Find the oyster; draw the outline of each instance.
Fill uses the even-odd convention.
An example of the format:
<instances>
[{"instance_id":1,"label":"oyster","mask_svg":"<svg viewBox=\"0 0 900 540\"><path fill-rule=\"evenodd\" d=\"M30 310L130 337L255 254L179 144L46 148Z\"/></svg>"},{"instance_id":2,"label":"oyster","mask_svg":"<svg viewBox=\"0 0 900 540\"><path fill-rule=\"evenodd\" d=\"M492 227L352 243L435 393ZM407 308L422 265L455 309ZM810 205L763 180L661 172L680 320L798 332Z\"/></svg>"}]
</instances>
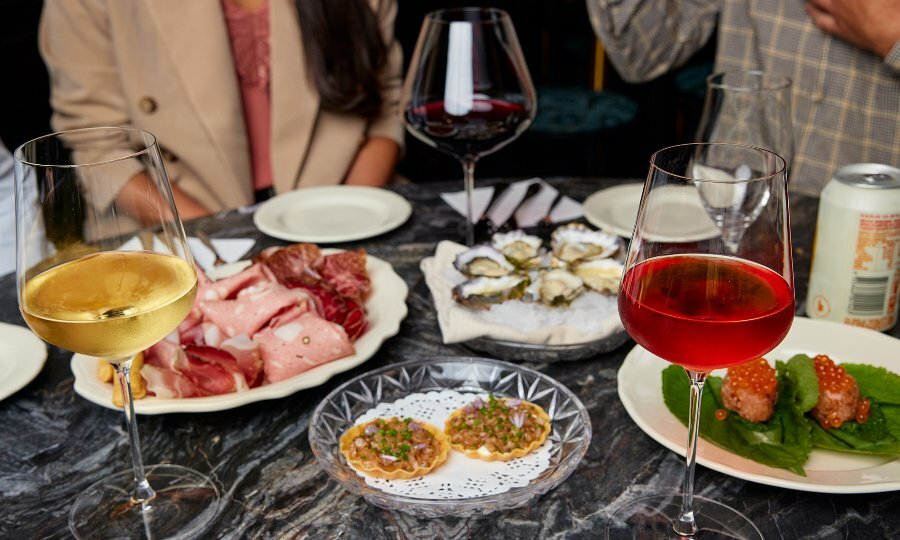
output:
<instances>
[{"instance_id":1,"label":"oyster","mask_svg":"<svg viewBox=\"0 0 900 540\"><path fill-rule=\"evenodd\" d=\"M479 245L460 253L454 260L454 267L465 275L472 277L498 277L507 275L513 272L515 268L500 252L487 245Z\"/></svg>"},{"instance_id":2,"label":"oyster","mask_svg":"<svg viewBox=\"0 0 900 540\"><path fill-rule=\"evenodd\" d=\"M551 235L551 243L553 254L558 258L569 263L573 263L577 261L608 257L614 254L619 248L620 243L617 236L598 230L593 230L579 223L573 223L568 225L557 228Z\"/></svg>"},{"instance_id":3,"label":"oyster","mask_svg":"<svg viewBox=\"0 0 900 540\"><path fill-rule=\"evenodd\" d=\"M624 269L624 265L619 261L612 259L595 259L579 263L573 270L574 274L581 278L588 287L598 292L604 292L612 294L617 294L622 280Z\"/></svg>"},{"instance_id":4,"label":"oyster","mask_svg":"<svg viewBox=\"0 0 900 540\"><path fill-rule=\"evenodd\" d=\"M512 263L519 266L533 266L532 261L540 256L542 241L539 237L527 234L520 230L515 230L508 233L497 233L492 236L491 243L494 248L500 252Z\"/></svg>"},{"instance_id":5,"label":"oyster","mask_svg":"<svg viewBox=\"0 0 900 540\"><path fill-rule=\"evenodd\" d=\"M499 277L479 277L463 282L453 288L452 293L454 300L461 304L474 309L488 309L491 305L520 298L529 284L529 280L526 276L514 275L508 275Z\"/></svg>"},{"instance_id":6,"label":"oyster","mask_svg":"<svg viewBox=\"0 0 900 540\"><path fill-rule=\"evenodd\" d=\"M539 298L542 303L552 306L564 306L569 304L584 291L584 284L581 278L565 270L550 270L541 274L538 290Z\"/></svg>"}]
</instances>

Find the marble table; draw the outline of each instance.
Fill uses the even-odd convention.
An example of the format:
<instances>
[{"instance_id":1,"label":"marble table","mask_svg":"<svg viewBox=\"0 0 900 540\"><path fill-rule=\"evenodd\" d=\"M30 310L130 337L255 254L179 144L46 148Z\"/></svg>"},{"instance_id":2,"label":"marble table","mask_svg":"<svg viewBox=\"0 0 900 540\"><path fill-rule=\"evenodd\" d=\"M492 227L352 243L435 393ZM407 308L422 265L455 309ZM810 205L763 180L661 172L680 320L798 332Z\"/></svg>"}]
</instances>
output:
<instances>
[{"instance_id":1,"label":"marble table","mask_svg":"<svg viewBox=\"0 0 900 540\"><path fill-rule=\"evenodd\" d=\"M439 199L439 192L460 189L462 182L402 185L394 188L414 204L414 214L404 226L379 237L338 247L363 247L373 255L388 261L410 286L409 313L397 336L387 341L372 359L316 388L222 412L138 417L146 463L181 463L212 475L226 499L214 527L203 536L211 538L579 538L597 538L611 508L626 497L658 490L678 490L682 476L682 459L643 433L628 417L617 396L616 373L633 341L605 354L574 362L528 365L561 381L580 397L592 416L592 445L577 470L562 484L527 507L474 519L448 518L424 520L374 507L343 489L320 468L310 450L306 432L312 410L331 389L351 377L389 363L435 355L472 355L464 346L443 344L427 289L421 286L420 259L433 253L438 240L459 235L460 218ZM50 346L48 364L33 382L0 404L0 538L69 538L66 516L75 495L102 477L130 467L128 442L122 413L94 405L74 393L68 352ZM900 494L829 495L782 489L736 479L699 466L696 479L698 493L734 506L752 518L767 538L900 538ZM792 202L798 299L804 299L817 201L797 196ZM213 237L256 237L253 253L281 242L257 231L248 212L233 211L186 224L187 233L200 228ZM599 189L629 180L578 178L548 179L576 201ZM14 275L0 276L0 321L24 325L16 307ZM900 326L890 332L900 337Z\"/></svg>"}]
</instances>

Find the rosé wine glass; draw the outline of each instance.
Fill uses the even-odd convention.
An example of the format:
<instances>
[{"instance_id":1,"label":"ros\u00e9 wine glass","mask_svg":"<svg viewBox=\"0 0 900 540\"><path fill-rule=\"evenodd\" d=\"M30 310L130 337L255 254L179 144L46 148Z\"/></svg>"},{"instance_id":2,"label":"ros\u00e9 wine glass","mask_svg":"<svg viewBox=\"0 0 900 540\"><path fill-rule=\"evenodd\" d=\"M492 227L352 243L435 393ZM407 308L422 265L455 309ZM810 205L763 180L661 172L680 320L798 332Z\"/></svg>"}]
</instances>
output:
<instances>
[{"instance_id":1,"label":"ros\u00e9 wine glass","mask_svg":"<svg viewBox=\"0 0 900 540\"><path fill-rule=\"evenodd\" d=\"M768 353L785 338L794 317L794 293L785 163L780 156L764 149L733 144L692 143L658 150L652 157L628 254L618 304L623 326L639 345L666 361L685 367L691 387L685 474L681 493L658 494L628 501L612 512L606 533L611 538L703 537L706 533L738 538L761 538L758 528L737 510L693 494L702 389L710 371L740 364ZM720 235L700 242L676 243L666 242L667 221L685 219L678 214L688 200L700 198L707 213L696 216L722 231Z\"/></svg>"}]
</instances>

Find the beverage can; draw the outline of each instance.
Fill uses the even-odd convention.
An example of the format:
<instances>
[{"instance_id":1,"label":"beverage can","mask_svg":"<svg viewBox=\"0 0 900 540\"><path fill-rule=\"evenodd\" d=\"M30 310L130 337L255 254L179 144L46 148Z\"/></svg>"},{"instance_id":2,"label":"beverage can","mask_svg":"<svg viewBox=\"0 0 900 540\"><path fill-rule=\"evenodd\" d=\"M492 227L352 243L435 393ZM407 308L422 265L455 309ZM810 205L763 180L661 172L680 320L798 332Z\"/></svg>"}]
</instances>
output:
<instances>
[{"instance_id":1,"label":"beverage can","mask_svg":"<svg viewBox=\"0 0 900 540\"><path fill-rule=\"evenodd\" d=\"M814 243L806 308L807 317L832 320L882 331L892 328L897 323L900 291L900 169L883 164L863 163L841 167L821 192Z\"/></svg>"}]
</instances>

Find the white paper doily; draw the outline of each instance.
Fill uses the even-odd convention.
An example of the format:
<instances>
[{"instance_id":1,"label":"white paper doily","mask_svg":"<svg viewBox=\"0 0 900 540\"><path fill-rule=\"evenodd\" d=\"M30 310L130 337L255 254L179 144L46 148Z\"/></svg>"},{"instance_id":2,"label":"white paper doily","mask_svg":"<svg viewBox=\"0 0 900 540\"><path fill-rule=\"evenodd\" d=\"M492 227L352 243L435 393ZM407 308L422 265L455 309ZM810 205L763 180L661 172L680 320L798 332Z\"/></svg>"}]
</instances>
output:
<instances>
[{"instance_id":1,"label":"white paper doily","mask_svg":"<svg viewBox=\"0 0 900 540\"><path fill-rule=\"evenodd\" d=\"M502 493L514 487L526 486L549 467L551 445L548 439L540 448L523 457L504 462L496 461L491 462L470 458L459 452L451 450L445 463L426 475L408 480L390 480L375 478L356 471L371 486L387 493L411 497L433 499L462 499ZM462 393L450 390L437 392L415 393L391 403L382 403L364 413L357 419L356 424L364 423L380 417L410 417L426 421L441 429L451 412L471 402L477 397L487 400L489 394Z\"/></svg>"}]
</instances>

